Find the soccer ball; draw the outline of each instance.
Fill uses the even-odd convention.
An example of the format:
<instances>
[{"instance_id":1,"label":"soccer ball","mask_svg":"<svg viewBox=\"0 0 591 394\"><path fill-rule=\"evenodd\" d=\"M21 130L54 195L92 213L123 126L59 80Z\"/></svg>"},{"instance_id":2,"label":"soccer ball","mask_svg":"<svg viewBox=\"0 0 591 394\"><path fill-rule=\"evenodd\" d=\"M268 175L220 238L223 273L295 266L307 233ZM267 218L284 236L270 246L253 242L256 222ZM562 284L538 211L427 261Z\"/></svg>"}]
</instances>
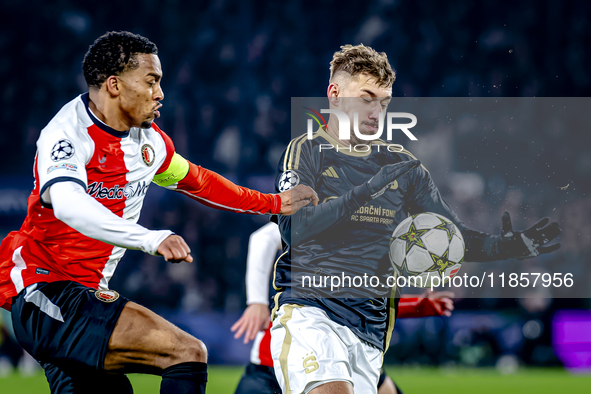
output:
<instances>
[{"instance_id":1,"label":"soccer ball","mask_svg":"<svg viewBox=\"0 0 591 394\"><path fill-rule=\"evenodd\" d=\"M432 283L436 286L446 283L457 274L463 262L465 247L464 240L457 226L444 216L429 212L412 215L401 222L396 228L390 241L389 252L390 260L396 273L407 278L409 285L424 288L431 287L432 278L440 277Z\"/></svg>"},{"instance_id":2,"label":"soccer ball","mask_svg":"<svg viewBox=\"0 0 591 394\"><path fill-rule=\"evenodd\" d=\"M74 148L72 144L69 140L65 139L60 139L53 147L51 153L51 158L53 161L57 161L69 158L73 156L74 152Z\"/></svg>"}]
</instances>

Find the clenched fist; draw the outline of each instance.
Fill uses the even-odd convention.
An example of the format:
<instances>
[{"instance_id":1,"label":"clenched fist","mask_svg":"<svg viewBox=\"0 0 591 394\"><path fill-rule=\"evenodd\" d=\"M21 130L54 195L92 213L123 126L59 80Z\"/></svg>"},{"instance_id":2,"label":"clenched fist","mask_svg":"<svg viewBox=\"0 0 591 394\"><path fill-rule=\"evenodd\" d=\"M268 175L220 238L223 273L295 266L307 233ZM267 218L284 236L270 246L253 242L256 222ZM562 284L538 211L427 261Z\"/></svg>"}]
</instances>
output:
<instances>
[{"instance_id":1,"label":"clenched fist","mask_svg":"<svg viewBox=\"0 0 591 394\"><path fill-rule=\"evenodd\" d=\"M291 189L278 194L281 198L281 208L280 215L292 215L295 213L301 208L307 205L311 202L315 207L318 203L319 199L315 191L307 185L297 185Z\"/></svg>"},{"instance_id":2,"label":"clenched fist","mask_svg":"<svg viewBox=\"0 0 591 394\"><path fill-rule=\"evenodd\" d=\"M190 263L194 260L193 259L190 253L191 252L189 247L182 237L175 235L170 235L158 246L157 252L163 256L165 260L174 263L179 263L183 261Z\"/></svg>"}]
</instances>

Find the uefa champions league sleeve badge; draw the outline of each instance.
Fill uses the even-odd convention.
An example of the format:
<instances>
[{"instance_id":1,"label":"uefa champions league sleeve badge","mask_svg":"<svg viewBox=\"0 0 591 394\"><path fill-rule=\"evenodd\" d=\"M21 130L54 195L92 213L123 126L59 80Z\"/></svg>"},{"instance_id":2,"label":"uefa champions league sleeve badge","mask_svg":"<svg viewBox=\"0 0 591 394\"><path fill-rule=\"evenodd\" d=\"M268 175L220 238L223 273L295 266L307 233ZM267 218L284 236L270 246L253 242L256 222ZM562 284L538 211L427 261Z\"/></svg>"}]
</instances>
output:
<instances>
[{"instance_id":1,"label":"uefa champions league sleeve badge","mask_svg":"<svg viewBox=\"0 0 591 394\"><path fill-rule=\"evenodd\" d=\"M51 154L51 160L55 162L71 158L74 155L75 151L73 144L69 140L65 139L61 139L56 143L55 143L52 149Z\"/></svg>"},{"instance_id":2,"label":"uefa champions league sleeve badge","mask_svg":"<svg viewBox=\"0 0 591 394\"><path fill-rule=\"evenodd\" d=\"M291 170L286 170L288 171L283 172L279 180L278 185L279 191L282 192L289 190L296 186L300 183L300 177L295 171Z\"/></svg>"}]
</instances>

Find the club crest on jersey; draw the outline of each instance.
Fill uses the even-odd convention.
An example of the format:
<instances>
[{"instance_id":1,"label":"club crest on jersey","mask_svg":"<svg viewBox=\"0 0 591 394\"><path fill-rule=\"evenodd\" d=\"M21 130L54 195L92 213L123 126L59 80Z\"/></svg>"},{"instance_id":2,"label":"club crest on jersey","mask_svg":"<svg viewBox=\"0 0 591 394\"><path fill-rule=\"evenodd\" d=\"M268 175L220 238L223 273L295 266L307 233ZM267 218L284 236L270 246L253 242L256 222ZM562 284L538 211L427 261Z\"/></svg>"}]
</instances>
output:
<instances>
[{"instance_id":1,"label":"club crest on jersey","mask_svg":"<svg viewBox=\"0 0 591 394\"><path fill-rule=\"evenodd\" d=\"M152 146L148 144L144 144L141 148L141 153L143 161L149 167L153 165L155 157L155 152Z\"/></svg>"},{"instance_id":2,"label":"club crest on jersey","mask_svg":"<svg viewBox=\"0 0 591 394\"><path fill-rule=\"evenodd\" d=\"M279 180L278 185L279 191L282 192L289 190L298 185L300 181L300 177L295 171L291 170L286 170L288 171L283 172Z\"/></svg>"},{"instance_id":3,"label":"club crest on jersey","mask_svg":"<svg viewBox=\"0 0 591 394\"><path fill-rule=\"evenodd\" d=\"M110 303L115 301L120 297L118 293L119 292L117 292L113 290L97 290L94 294L97 299L101 301L106 303Z\"/></svg>"}]
</instances>

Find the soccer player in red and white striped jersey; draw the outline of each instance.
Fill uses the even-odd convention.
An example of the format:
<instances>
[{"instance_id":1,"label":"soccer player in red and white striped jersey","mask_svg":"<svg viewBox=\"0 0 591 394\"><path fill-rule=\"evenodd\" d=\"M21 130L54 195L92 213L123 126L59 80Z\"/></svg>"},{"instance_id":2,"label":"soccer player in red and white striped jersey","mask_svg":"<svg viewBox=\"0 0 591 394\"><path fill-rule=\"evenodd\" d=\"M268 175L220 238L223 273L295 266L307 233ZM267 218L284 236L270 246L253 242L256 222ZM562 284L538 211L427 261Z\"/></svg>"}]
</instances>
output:
<instances>
[{"instance_id":1,"label":"soccer player in red and white striped jersey","mask_svg":"<svg viewBox=\"0 0 591 394\"><path fill-rule=\"evenodd\" d=\"M204 204L218 209L251 214L291 214L310 202L317 203L315 193L307 186L282 194L264 194L235 185L218 174L191 163L176 153L173 142L155 123L164 95L160 83L163 74L155 45L144 37L126 32L110 32L97 39L85 56L83 68L89 91L66 104L42 131L38 141L34 167L35 185L29 198L27 216L20 230L10 233L0 245L0 306L11 310L18 340L45 368L52 392L95 392L117 392L130 385L122 373L135 372L163 374L161 393L204 393L206 378L206 351L203 344L145 308L126 300L108 288L108 283L126 249L138 249L173 262L192 262L189 247L181 237L167 230L149 230L137 224L145 195L151 183L180 192ZM80 376L99 376L104 384Z\"/></svg>"}]
</instances>

